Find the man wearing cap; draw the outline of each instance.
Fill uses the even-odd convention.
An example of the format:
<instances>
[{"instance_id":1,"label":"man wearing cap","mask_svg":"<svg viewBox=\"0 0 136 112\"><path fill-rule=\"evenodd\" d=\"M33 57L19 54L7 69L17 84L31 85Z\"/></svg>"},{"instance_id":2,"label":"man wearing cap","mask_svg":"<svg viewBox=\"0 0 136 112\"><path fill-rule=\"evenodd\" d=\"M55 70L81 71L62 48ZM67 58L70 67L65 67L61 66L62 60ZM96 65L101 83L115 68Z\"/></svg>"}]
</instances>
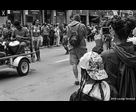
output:
<instances>
[{"instance_id":1,"label":"man wearing cap","mask_svg":"<svg viewBox=\"0 0 136 112\"><path fill-rule=\"evenodd\" d=\"M69 51L70 57L70 63L72 66L74 75L76 79L75 83L73 84L78 85L79 85L78 73L78 69L77 67L79 63L81 57L87 52L86 43L85 39L87 35L87 29L85 25L81 23L81 20L80 15L77 14L73 16L73 20L67 27L67 35L69 39L71 36L71 30L70 30L71 28L77 31L78 31L80 40L81 40L78 46L79 47L73 47L72 44L71 46L69 41L69 47L70 53Z\"/></svg>"}]
</instances>

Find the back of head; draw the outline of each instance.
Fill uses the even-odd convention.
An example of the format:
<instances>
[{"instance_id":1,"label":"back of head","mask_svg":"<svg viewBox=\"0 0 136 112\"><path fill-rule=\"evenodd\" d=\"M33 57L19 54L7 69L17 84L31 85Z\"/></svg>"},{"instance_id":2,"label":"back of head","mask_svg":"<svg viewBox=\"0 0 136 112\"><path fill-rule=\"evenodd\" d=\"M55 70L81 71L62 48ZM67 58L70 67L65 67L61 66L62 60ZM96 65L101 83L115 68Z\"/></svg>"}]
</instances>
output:
<instances>
[{"instance_id":1,"label":"back of head","mask_svg":"<svg viewBox=\"0 0 136 112\"><path fill-rule=\"evenodd\" d=\"M20 22L17 20L14 21L14 26L20 26Z\"/></svg>"},{"instance_id":2,"label":"back of head","mask_svg":"<svg viewBox=\"0 0 136 112\"><path fill-rule=\"evenodd\" d=\"M132 18L126 17L128 18L123 18L119 16L115 16L110 23L113 29L118 36L120 40L123 40L128 38L131 32L136 26L136 20Z\"/></svg>"},{"instance_id":3,"label":"back of head","mask_svg":"<svg viewBox=\"0 0 136 112\"><path fill-rule=\"evenodd\" d=\"M81 20L81 18L79 14L75 14L73 18L74 20L80 22Z\"/></svg>"}]
</instances>

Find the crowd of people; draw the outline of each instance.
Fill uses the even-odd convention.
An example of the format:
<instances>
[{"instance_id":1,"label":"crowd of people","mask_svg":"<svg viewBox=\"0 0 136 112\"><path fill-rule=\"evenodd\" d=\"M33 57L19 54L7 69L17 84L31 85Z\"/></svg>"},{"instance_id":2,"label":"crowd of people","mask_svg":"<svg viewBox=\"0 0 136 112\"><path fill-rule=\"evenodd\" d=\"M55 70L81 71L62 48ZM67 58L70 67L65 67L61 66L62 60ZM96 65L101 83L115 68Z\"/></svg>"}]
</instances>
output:
<instances>
[{"instance_id":1,"label":"crowd of people","mask_svg":"<svg viewBox=\"0 0 136 112\"><path fill-rule=\"evenodd\" d=\"M95 40L96 46L89 53L87 50L86 43L85 39L88 37L87 34L87 28L81 22L80 16L79 15L75 15L73 21L68 25L68 37L70 38L69 42L71 42L70 53L70 63L73 67L73 71L76 81L75 80L75 85L80 85L80 88L70 96L70 101L98 101L102 100L106 101L113 100L135 100L136 96L136 75L135 77L136 71L136 46L135 42L136 40L135 33L136 23L136 19L133 17L122 17L118 15L116 15L112 18L108 19L104 19L104 21L99 20L99 22L93 21L95 27L95 31L90 33L93 35L93 39ZM76 29L80 36L76 36L81 39L81 40L78 46L74 47L75 35L74 37L71 30L69 30L70 29ZM81 83L78 77L78 66L79 64L82 69L81 70L81 76L86 79ZM87 74L87 77L82 75L84 75ZM87 72L83 72L82 70L84 70ZM80 26L79 28L78 30L78 26Z\"/></svg>"},{"instance_id":2,"label":"crowd of people","mask_svg":"<svg viewBox=\"0 0 136 112\"><path fill-rule=\"evenodd\" d=\"M20 43L20 47L17 53L18 55L22 49L22 52L25 46L31 45L30 50L32 52L34 47L34 49L36 52L37 61L39 61L41 60L40 51L40 47L47 47L49 48L54 47L58 47L62 45L63 45L66 50L66 54L68 54L68 49L66 41L64 42L66 34L66 28L67 24L65 23L63 23L60 27L59 23L53 24L46 23L46 22L42 24L40 22L37 18L33 23L34 24L28 25L21 25L21 23L17 20L13 22L12 24L10 20L7 20L5 24L3 24L0 28L0 42L8 41L14 39L12 38L16 38ZM32 49L32 45L33 43L33 47Z\"/></svg>"},{"instance_id":3,"label":"crowd of people","mask_svg":"<svg viewBox=\"0 0 136 112\"><path fill-rule=\"evenodd\" d=\"M38 26L40 29L39 28L40 32L41 37L42 35L41 42L41 46L45 46L49 47L54 45L55 46L60 46L60 44L61 44L63 40L63 36L65 32L67 24L65 23L63 23L60 27L59 23L52 24L48 23L44 22L46 23L41 24L39 20L38 19L36 20L30 25L22 25L22 27L25 27L29 32L31 36L31 32L33 28L34 25L35 27L35 22L37 27L37 23L38 25ZM2 37L3 33L3 29L6 28L7 28L7 23L6 23L1 26L0 27L0 37ZM10 27L13 29L15 28L14 23L11 23ZM37 21L39 22L36 23L36 21Z\"/></svg>"}]
</instances>

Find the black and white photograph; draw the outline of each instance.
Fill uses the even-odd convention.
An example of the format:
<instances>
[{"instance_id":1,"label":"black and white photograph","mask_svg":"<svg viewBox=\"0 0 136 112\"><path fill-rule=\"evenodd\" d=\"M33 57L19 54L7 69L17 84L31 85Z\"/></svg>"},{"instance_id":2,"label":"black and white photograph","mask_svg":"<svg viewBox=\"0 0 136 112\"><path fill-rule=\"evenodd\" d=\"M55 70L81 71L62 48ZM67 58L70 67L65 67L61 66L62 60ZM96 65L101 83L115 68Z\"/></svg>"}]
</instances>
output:
<instances>
[{"instance_id":1,"label":"black and white photograph","mask_svg":"<svg viewBox=\"0 0 136 112\"><path fill-rule=\"evenodd\" d=\"M0 101L135 101L136 95L136 10L0 10Z\"/></svg>"}]
</instances>

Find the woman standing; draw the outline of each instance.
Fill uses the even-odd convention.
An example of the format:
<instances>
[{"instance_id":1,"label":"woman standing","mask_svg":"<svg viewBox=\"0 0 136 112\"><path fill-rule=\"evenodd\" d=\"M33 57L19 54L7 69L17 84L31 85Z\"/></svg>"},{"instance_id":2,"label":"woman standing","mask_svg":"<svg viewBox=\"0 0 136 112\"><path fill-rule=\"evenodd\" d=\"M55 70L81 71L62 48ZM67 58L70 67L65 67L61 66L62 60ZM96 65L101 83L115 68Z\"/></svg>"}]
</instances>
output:
<instances>
[{"instance_id":1,"label":"woman standing","mask_svg":"<svg viewBox=\"0 0 136 112\"><path fill-rule=\"evenodd\" d=\"M41 37L41 28L39 24L39 20L37 19L33 22L33 26L31 30L31 34L33 38L33 42L35 51L36 51L37 61L40 61L41 60L40 53Z\"/></svg>"},{"instance_id":2,"label":"woman standing","mask_svg":"<svg viewBox=\"0 0 136 112\"><path fill-rule=\"evenodd\" d=\"M122 18L119 16L115 18L111 21L111 27L113 28L114 32L114 45L110 49L103 52L102 55L103 60L104 64L104 67L108 75L109 79L109 83L115 87L117 89L118 93L118 98L125 98L125 100L127 100L126 98L136 98L136 60L136 49L135 45L131 42L127 42L127 40L131 32L135 27L136 25L136 21L132 19L128 18Z\"/></svg>"},{"instance_id":3,"label":"woman standing","mask_svg":"<svg viewBox=\"0 0 136 112\"><path fill-rule=\"evenodd\" d=\"M60 43L60 33L59 24L56 24L55 30L55 34L57 38L56 39L56 46L59 47Z\"/></svg>"}]
</instances>

